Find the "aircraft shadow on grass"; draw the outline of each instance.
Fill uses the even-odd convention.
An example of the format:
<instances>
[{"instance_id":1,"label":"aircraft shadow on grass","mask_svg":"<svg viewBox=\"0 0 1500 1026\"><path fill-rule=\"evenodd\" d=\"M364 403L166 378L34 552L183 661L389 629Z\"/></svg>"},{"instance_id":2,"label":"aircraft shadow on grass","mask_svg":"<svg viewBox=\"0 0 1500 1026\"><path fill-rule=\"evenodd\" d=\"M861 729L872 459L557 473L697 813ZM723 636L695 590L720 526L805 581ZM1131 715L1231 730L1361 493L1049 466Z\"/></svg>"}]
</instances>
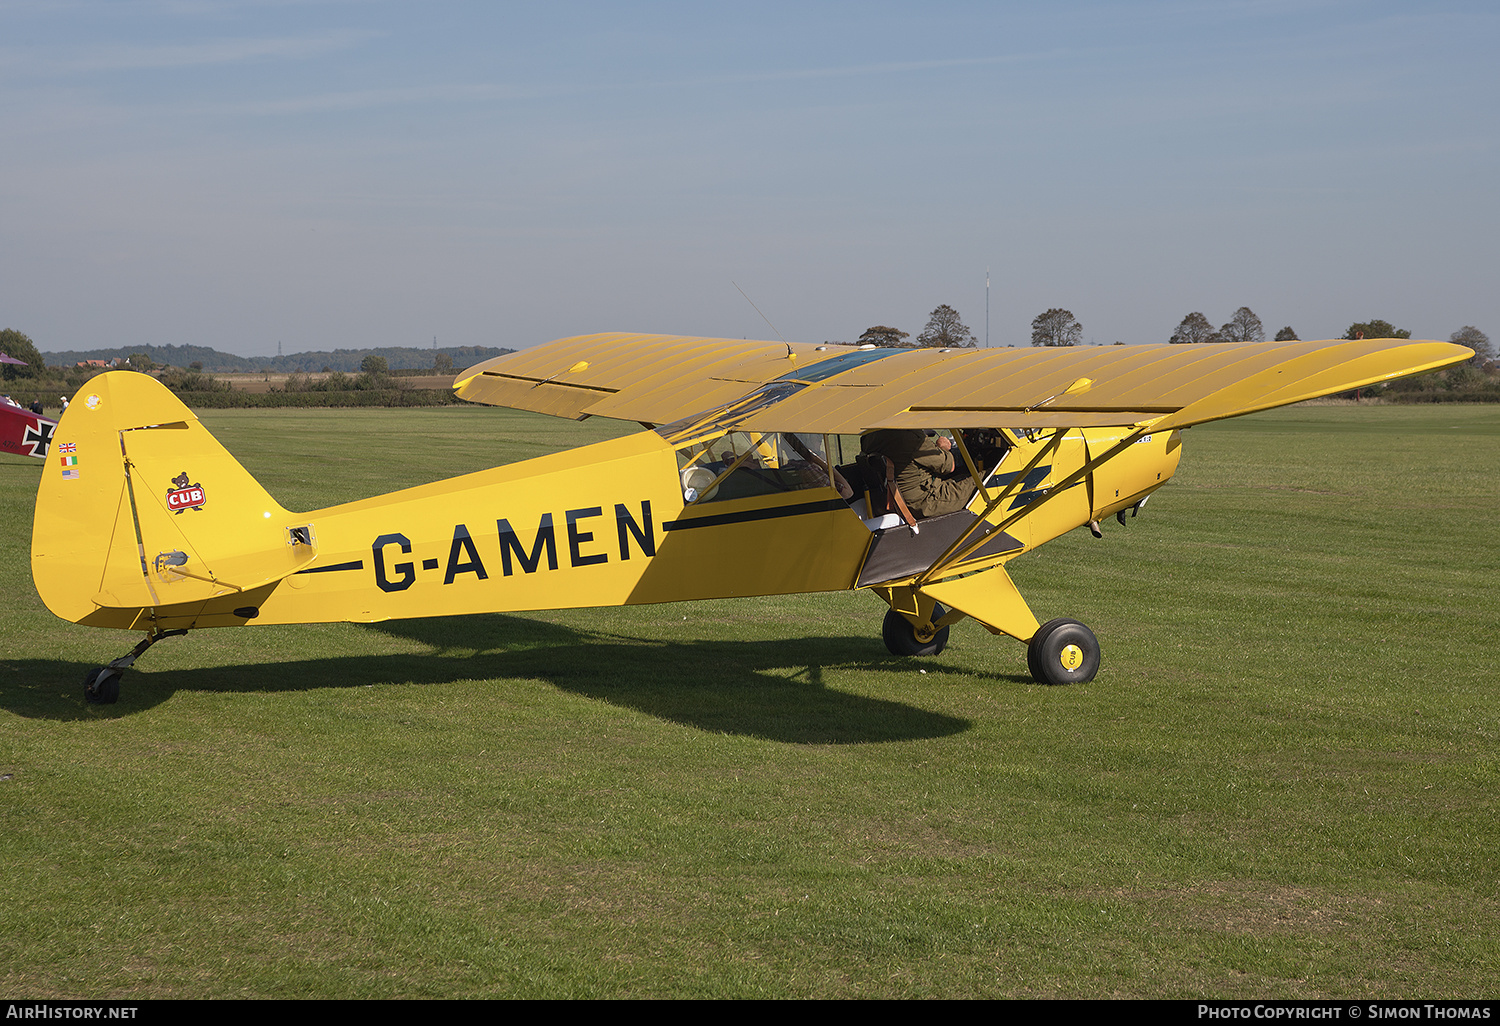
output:
<instances>
[{"instance_id":1,"label":"aircraft shadow on grass","mask_svg":"<svg viewBox=\"0 0 1500 1026\"><path fill-rule=\"evenodd\" d=\"M971 721L900 702L852 694L825 686L825 669L975 676L972 670L945 666L940 660L899 659L875 652L869 637L815 637L766 641L646 641L498 614L389 621L365 629L422 643L433 651L151 671L148 654L140 669L126 672L118 706L86 706L80 684L91 667L82 663L35 660L7 660L11 672L0 680L0 705L28 718L63 720L110 718L141 712L182 690L254 693L411 683L439 685L460 681L494 679L498 694L509 680L541 680L561 690L705 730L793 743L840 744L922 739L952 735L968 729ZM1030 677L981 674L1002 681L1031 684Z\"/></svg>"}]
</instances>

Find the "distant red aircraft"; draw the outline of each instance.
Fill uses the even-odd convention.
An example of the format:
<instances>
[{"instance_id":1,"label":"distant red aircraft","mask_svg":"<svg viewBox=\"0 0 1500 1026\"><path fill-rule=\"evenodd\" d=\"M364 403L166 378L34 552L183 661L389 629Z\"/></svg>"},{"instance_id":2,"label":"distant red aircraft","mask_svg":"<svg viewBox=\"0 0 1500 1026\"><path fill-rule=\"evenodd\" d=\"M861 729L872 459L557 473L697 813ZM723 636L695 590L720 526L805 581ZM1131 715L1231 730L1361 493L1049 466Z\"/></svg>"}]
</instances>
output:
<instances>
[{"instance_id":1,"label":"distant red aircraft","mask_svg":"<svg viewBox=\"0 0 1500 1026\"><path fill-rule=\"evenodd\" d=\"M16 403L7 396L0 396L0 452L45 459L48 455L57 421L43 415L35 413Z\"/></svg>"}]
</instances>

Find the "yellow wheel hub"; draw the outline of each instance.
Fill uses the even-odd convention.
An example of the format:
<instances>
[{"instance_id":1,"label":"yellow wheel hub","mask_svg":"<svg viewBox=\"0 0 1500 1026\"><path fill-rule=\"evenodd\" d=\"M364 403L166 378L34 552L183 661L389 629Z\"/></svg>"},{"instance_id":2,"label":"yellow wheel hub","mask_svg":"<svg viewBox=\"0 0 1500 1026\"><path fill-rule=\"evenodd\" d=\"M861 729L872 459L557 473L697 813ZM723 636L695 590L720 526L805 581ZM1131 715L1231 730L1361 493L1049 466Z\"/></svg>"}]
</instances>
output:
<instances>
[{"instance_id":1,"label":"yellow wheel hub","mask_svg":"<svg viewBox=\"0 0 1500 1026\"><path fill-rule=\"evenodd\" d=\"M1064 669L1075 670L1079 668L1083 662L1084 656L1080 646L1069 644L1063 648L1059 655L1059 660Z\"/></svg>"}]
</instances>

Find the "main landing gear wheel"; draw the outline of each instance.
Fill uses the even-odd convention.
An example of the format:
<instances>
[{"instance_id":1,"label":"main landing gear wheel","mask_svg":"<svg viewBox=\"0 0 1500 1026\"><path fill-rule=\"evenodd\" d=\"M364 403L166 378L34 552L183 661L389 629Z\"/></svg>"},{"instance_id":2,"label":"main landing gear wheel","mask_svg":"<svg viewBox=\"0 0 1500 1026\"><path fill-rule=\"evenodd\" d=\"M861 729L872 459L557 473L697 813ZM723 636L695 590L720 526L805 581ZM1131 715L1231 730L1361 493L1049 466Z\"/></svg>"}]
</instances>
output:
<instances>
[{"instance_id":1,"label":"main landing gear wheel","mask_svg":"<svg viewBox=\"0 0 1500 1026\"><path fill-rule=\"evenodd\" d=\"M1089 628L1080 622L1066 618L1057 618L1041 626L1028 644L1028 666L1033 677L1039 684L1058 685L1088 682L1094 678L1100 666L1100 649L1096 638Z\"/></svg>"},{"instance_id":2,"label":"main landing gear wheel","mask_svg":"<svg viewBox=\"0 0 1500 1026\"><path fill-rule=\"evenodd\" d=\"M948 642L949 627L934 629L930 623L925 630L917 628L893 609L886 612L882 628L883 639L890 653L897 656L934 656L942 652ZM947 610L940 604L935 604L931 617L934 622L946 614Z\"/></svg>"},{"instance_id":3,"label":"main landing gear wheel","mask_svg":"<svg viewBox=\"0 0 1500 1026\"><path fill-rule=\"evenodd\" d=\"M115 704L119 696L121 671L109 666L101 666L90 671L84 680L85 697L88 702L98 704Z\"/></svg>"}]
</instances>

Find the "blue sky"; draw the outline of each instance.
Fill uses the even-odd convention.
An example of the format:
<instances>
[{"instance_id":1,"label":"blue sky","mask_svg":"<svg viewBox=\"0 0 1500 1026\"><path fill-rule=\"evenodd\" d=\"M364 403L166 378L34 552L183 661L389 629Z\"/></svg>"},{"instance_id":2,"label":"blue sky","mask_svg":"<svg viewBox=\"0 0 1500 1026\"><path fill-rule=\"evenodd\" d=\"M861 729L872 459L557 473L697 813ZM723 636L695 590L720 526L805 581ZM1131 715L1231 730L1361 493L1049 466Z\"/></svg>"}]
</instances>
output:
<instances>
[{"instance_id":1,"label":"blue sky","mask_svg":"<svg viewBox=\"0 0 1500 1026\"><path fill-rule=\"evenodd\" d=\"M988 266L990 343L1027 344L1032 317L1055 305L1074 311L1089 342L1163 342L1189 310L1223 324L1241 304L1307 338L1338 336L1351 322L1378 317L1437 339L1471 323L1500 338L1497 122L1500 112L1500 7L1482 2L803 3L793 4L379 2L375 0L0 2L0 324L27 332L44 351L142 344L199 344L246 355L387 345L524 345L603 329L770 338L736 282L791 341L851 340L877 322L917 333L938 303L952 304L983 339Z\"/></svg>"}]
</instances>

